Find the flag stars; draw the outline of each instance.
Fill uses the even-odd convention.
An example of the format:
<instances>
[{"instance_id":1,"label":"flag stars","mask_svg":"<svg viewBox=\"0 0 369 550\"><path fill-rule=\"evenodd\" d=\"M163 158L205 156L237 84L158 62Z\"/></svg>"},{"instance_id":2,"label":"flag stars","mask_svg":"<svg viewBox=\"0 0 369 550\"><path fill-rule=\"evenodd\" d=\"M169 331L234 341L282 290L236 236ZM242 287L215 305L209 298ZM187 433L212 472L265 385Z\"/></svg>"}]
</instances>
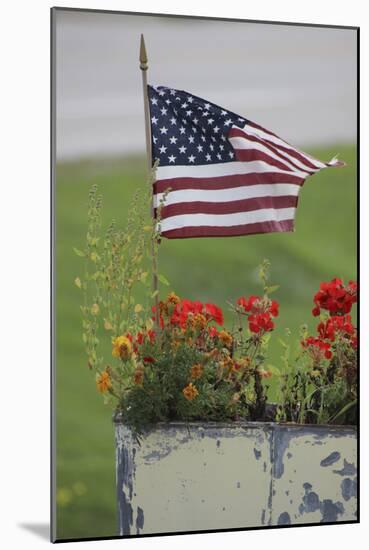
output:
<instances>
[{"instance_id":1,"label":"flag stars","mask_svg":"<svg viewBox=\"0 0 369 550\"><path fill-rule=\"evenodd\" d=\"M203 151L203 146L202 145L198 145L197 148L198 151L201 152Z\"/></svg>"},{"instance_id":2,"label":"flag stars","mask_svg":"<svg viewBox=\"0 0 369 550\"><path fill-rule=\"evenodd\" d=\"M195 125L198 124L198 119L195 117L193 120L193 122Z\"/></svg>"},{"instance_id":3,"label":"flag stars","mask_svg":"<svg viewBox=\"0 0 369 550\"><path fill-rule=\"evenodd\" d=\"M151 101L153 105L157 105L158 101L158 99L154 97L155 98L151 98Z\"/></svg>"},{"instance_id":4,"label":"flag stars","mask_svg":"<svg viewBox=\"0 0 369 550\"><path fill-rule=\"evenodd\" d=\"M183 154L186 152L187 148L188 147L182 146L180 147L179 148L179 152Z\"/></svg>"},{"instance_id":5,"label":"flag stars","mask_svg":"<svg viewBox=\"0 0 369 550\"><path fill-rule=\"evenodd\" d=\"M194 163L195 159L195 156L194 155L190 155L188 158L189 163Z\"/></svg>"},{"instance_id":6,"label":"flag stars","mask_svg":"<svg viewBox=\"0 0 369 550\"><path fill-rule=\"evenodd\" d=\"M219 147L220 151L223 151L224 149L224 145L221 144Z\"/></svg>"},{"instance_id":7,"label":"flag stars","mask_svg":"<svg viewBox=\"0 0 369 550\"><path fill-rule=\"evenodd\" d=\"M159 149L160 153L165 153L167 149L167 146L166 148L163 144Z\"/></svg>"},{"instance_id":8,"label":"flag stars","mask_svg":"<svg viewBox=\"0 0 369 550\"><path fill-rule=\"evenodd\" d=\"M176 157L177 156L172 155L168 157L169 163L175 163Z\"/></svg>"},{"instance_id":9,"label":"flag stars","mask_svg":"<svg viewBox=\"0 0 369 550\"><path fill-rule=\"evenodd\" d=\"M222 157L220 153L216 153L218 154L216 155L219 160L222 160Z\"/></svg>"},{"instance_id":10,"label":"flag stars","mask_svg":"<svg viewBox=\"0 0 369 550\"><path fill-rule=\"evenodd\" d=\"M155 124L156 125L158 121L158 118L154 116L151 118L152 125L153 124Z\"/></svg>"},{"instance_id":11,"label":"flag stars","mask_svg":"<svg viewBox=\"0 0 369 550\"><path fill-rule=\"evenodd\" d=\"M206 159L207 161L211 161L211 156L208 152L208 154L206 154Z\"/></svg>"},{"instance_id":12,"label":"flag stars","mask_svg":"<svg viewBox=\"0 0 369 550\"><path fill-rule=\"evenodd\" d=\"M224 124L227 126L228 126L232 123L232 119L228 118L230 119L226 120Z\"/></svg>"},{"instance_id":13,"label":"flag stars","mask_svg":"<svg viewBox=\"0 0 369 550\"><path fill-rule=\"evenodd\" d=\"M184 110L188 105L185 101L181 106Z\"/></svg>"},{"instance_id":14,"label":"flag stars","mask_svg":"<svg viewBox=\"0 0 369 550\"><path fill-rule=\"evenodd\" d=\"M182 125L180 128L180 133L181 135L185 134L185 129Z\"/></svg>"},{"instance_id":15,"label":"flag stars","mask_svg":"<svg viewBox=\"0 0 369 550\"><path fill-rule=\"evenodd\" d=\"M165 95L165 92L162 90L161 89L158 93L159 97L160 95L161 97Z\"/></svg>"},{"instance_id":16,"label":"flag stars","mask_svg":"<svg viewBox=\"0 0 369 550\"><path fill-rule=\"evenodd\" d=\"M171 144L176 144L177 140L177 138L173 136L169 138L171 139L169 140Z\"/></svg>"},{"instance_id":17,"label":"flag stars","mask_svg":"<svg viewBox=\"0 0 369 550\"><path fill-rule=\"evenodd\" d=\"M163 134L167 134L168 129L164 126L160 128L160 133Z\"/></svg>"},{"instance_id":18,"label":"flag stars","mask_svg":"<svg viewBox=\"0 0 369 550\"><path fill-rule=\"evenodd\" d=\"M190 103L194 102L193 101L193 97L189 96L191 97L188 97L187 101Z\"/></svg>"},{"instance_id":19,"label":"flag stars","mask_svg":"<svg viewBox=\"0 0 369 550\"><path fill-rule=\"evenodd\" d=\"M190 144L191 142L191 145L194 141L194 136L190 135L188 138Z\"/></svg>"},{"instance_id":20,"label":"flag stars","mask_svg":"<svg viewBox=\"0 0 369 550\"><path fill-rule=\"evenodd\" d=\"M233 151L231 151L228 153L230 158L234 158L234 154Z\"/></svg>"},{"instance_id":21,"label":"flag stars","mask_svg":"<svg viewBox=\"0 0 369 550\"><path fill-rule=\"evenodd\" d=\"M171 102L171 100L170 99L166 99L165 102L168 106Z\"/></svg>"},{"instance_id":22,"label":"flag stars","mask_svg":"<svg viewBox=\"0 0 369 550\"><path fill-rule=\"evenodd\" d=\"M163 107L161 110L162 115L166 115L167 113L167 108Z\"/></svg>"},{"instance_id":23,"label":"flag stars","mask_svg":"<svg viewBox=\"0 0 369 550\"><path fill-rule=\"evenodd\" d=\"M216 135L219 131L221 129L217 126L216 125L213 129L213 131Z\"/></svg>"},{"instance_id":24,"label":"flag stars","mask_svg":"<svg viewBox=\"0 0 369 550\"><path fill-rule=\"evenodd\" d=\"M214 120L215 119L210 118L208 120L207 118L207 122L209 125L213 124Z\"/></svg>"},{"instance_id":25,"label":"flag stars","mask_svg":"<svg viewBox=\"0 0 369 550\"><path fill-rule=\"evenodd\" d=\"M176 125L176 121L175 117L172 117L170 120L170 121L172 125Z\"/></svg>"},{"instance_id":26,"label":"flag stars","mask_svg":"<svg viewBox=\"0 0 369 550\"><path fill-rule=\"evenodd\" d=\"M210 146L209 145L211 151L215 150L214 149L214 147L211 143Z\"/></svg>"}]
</instances>

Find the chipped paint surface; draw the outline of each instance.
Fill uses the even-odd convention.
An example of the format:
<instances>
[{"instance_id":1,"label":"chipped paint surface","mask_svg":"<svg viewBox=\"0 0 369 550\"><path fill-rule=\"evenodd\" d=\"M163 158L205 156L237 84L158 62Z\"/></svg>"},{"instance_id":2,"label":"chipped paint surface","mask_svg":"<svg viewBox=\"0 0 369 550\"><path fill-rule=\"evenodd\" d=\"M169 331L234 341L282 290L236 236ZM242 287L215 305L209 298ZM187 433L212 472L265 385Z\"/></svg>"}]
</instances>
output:
<instances>
[{"instance_id":1,"label":"chipped paint surface","mask_svg":"<svg viewBox=\"0 0 369 550\"><path fill-rule=\"evenodd\" d=\"M356 520L356 432L354 428L281 425L270 423L181 423L159 424L145 435L139 442L133 438L131 431L116 419L117 494L120 535L220 529Z\"/></svg>"},{"instance_id":2,"label":"chipped paint surface","mask_svg":"<svg viewBox=\"0 0 369 550\"><path fill-rule=\"evenodd\" d=\"M281 511L288 511L292 524L334 522L339 521L356 520L356 430L350 427L294 426L275 426L275 432L276 454L274 464L274 479L273 483L275 491L273 501L272 524L277 520ZM342 476L349 480L343 484ZM292 455L290 459L286 456L288 452ZM288 485L288 495L285 493Z\"/></svg>"}]
</instances>

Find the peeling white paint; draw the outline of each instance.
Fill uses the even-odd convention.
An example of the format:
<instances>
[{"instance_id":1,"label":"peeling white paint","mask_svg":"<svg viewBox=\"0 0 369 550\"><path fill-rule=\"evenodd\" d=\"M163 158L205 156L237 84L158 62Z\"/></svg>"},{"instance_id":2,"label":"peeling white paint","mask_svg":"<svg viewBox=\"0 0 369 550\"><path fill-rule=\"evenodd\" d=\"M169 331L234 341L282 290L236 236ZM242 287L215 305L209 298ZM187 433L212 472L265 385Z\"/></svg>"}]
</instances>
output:
<instances>
[{"instance_id":1,"label":"peeling white paint","mask_svg":"<svg viewBox=\"0 0 369 550\"><path fill-rule=\"evenodd\" d=\"M283 426L271 423L180 423L159 424L145 435L138 444L131 431L118 420L116 424L117 466L117 489L120 535L210 530L293 524L356 520L356 429L348 427L300 426Z\"/></svg>"}]
</instances>

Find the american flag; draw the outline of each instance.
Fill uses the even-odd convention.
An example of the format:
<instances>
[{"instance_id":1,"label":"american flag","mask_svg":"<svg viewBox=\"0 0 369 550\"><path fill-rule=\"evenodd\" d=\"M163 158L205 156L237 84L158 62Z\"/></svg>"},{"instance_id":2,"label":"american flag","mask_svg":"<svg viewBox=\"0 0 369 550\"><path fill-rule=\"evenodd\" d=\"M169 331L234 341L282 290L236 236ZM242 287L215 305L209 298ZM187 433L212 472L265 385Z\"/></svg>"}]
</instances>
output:
<instances>
[{"instance_id":1,"label":"american flag","mask_svg":"<svg viewBox=\"0 0 369 550\"><path fill-rule=\"evenodd\" d=\"M148 86L152 143L152 162L159 161L153 191L155 212L161 203L160 234L168 238L176 238L247 235L260 233L293 231L299 191L307 177L329 166L340 166L345 164L333 158L329 163L322 162L295 148L271 132L243 117L187 92L160 86Z\"/></svg>"}]
</instances>

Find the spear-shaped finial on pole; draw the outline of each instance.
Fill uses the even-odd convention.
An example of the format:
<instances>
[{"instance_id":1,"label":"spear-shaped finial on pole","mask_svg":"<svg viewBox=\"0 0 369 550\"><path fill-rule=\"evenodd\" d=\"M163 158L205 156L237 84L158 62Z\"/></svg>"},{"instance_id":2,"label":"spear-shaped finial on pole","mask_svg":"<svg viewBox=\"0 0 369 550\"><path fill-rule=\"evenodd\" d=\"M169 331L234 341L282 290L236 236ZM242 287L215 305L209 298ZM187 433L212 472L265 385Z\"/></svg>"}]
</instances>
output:
<instances>
[{"instance_id":1,"label":"spear-shaped finial on pole","mask_svg":"<svg viewBox=\"0 0 369 550\"><path fill-rule=\"evenodd\" d=\"M141 34L139 60L142 73L143 94L144 102L145 124L146 145L147 163L147 177L151 181L152 173L151 130L148 91L147 76L148 64L148 60L144 38L143 34ZM151 246L152 264L153 268L152 287L155 305L155 327L158 332L159 330L159 309L158 286L158 271L157 248L156 243L152 239ZM154 205L152 197L150 214L153 220L154 218Z\"/></svg>"},{"instance_id":2,"label":"spear-shaped finial on pole","mask_svg":"<svg viewBox=\"0 0 369 550\"><path fill-rule=\"evenodd\" d=\"M141 34L140 49L140 54L139 58L140 62L140 69L145 72L148 68L148 61L145 43L143 34Z\"/></svg>"}]
</instances>

